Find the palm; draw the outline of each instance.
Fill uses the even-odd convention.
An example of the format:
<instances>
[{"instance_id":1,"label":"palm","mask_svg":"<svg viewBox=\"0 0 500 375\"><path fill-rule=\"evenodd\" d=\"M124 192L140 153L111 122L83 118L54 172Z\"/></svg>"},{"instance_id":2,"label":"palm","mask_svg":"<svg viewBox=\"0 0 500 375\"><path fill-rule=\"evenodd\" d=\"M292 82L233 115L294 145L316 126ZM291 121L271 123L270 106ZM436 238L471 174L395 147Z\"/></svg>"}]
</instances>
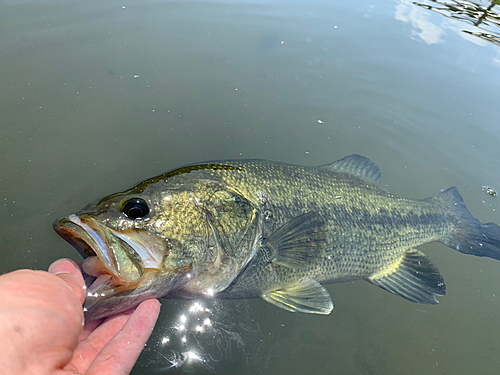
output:
<instances>
[{"instance_id":1,"label":"palm","mask_svg":"<svg viewBox=\"0 0 500 375\"><path fill-rule=\"evenodd\" d=\"M149 300L144 302L135 309L114 316L102 321L91 322L85 325L72 359L65 369L69 374L128 374L133 366L149 337L157 317L159 304L157 300Z\"/></svg>"},{"instance_id":2,"label":"palm","mask_svg":"<svg viewBox=\"0 0 500 375\"><path fill-rule=\"evenodd\" d=\"M86 292L82 276L76 264L68 260L60 260L52 265L48 272L27 270L16 271L0 276L0 331L2 338L0 342L0 373L65 375L74 374L124 375L129 373L147 341L158 317L160 303L156 300L147 300L134 309L116 315L101 321L90 322L82 328L83 316L82 306Z\"/></svg>"}]
</instances>

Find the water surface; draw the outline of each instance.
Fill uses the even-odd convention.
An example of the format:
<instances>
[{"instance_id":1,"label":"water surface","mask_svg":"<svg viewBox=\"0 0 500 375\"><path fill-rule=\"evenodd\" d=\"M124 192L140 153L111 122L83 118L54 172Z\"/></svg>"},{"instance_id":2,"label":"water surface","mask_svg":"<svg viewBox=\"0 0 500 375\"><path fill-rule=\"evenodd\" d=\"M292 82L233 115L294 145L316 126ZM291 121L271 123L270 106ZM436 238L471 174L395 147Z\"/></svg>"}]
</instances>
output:
<instances>
[{"instance_id":1,"label":"water surface","mask_svg":"<svg viewBox=\"0 0 500 375\"><path fill-rule=\"evenodd\" d=\"M484 184L500 190L498 146L500 137L498 95L500 81L499 6L493 2L433 1L260 1L18 1L9 1L0 4L0 107L2 132L0 137L1 273L24 267L44 270L56 257L78 258L78 254L52 231L52 220L80 209L89 202L177 166L198 161L229 158L264 158L305 165L321 165L353 153L365 155L382 167L382 185L391 192L414 198L427 197L456 184L472 213L481 220L500 223L498 199L483 192ZM361 281L328 286L336 308L329 317L286 313L260 300L207 302L164 301L159 324L134 371L135 375L192 372L287 374L319 373L358 374L496 374L500 365L500 288L500 262L462 255L436 243L422 248L436 263L446 280L448 293L437 306L415 305Z\"/></svg>"}]
</instances>

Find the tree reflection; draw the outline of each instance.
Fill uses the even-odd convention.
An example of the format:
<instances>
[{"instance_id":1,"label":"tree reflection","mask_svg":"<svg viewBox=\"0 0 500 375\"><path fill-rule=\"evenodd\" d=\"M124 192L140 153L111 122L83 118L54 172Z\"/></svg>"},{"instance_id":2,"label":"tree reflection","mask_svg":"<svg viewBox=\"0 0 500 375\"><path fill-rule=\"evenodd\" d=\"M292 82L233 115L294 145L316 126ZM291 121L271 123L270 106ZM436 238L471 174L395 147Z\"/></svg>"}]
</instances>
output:
<instances>
[{"instance_id":1,"label":"tree reflection","mask_svg":"<svg viewBox=\"0 0 500 375\"><path fill-rule=\"evenodd\" d=\"M500 0L477 2L457 0L442 1L436 0L428 0L425 2L414 2L414 4L423 8L439 13L446 17L459 20L471 24L480 30L461 30L463 32L477 37L500 46L500 33L496 30L500 29L500 19L499 8Z\"/></svg>"}]
</instances>

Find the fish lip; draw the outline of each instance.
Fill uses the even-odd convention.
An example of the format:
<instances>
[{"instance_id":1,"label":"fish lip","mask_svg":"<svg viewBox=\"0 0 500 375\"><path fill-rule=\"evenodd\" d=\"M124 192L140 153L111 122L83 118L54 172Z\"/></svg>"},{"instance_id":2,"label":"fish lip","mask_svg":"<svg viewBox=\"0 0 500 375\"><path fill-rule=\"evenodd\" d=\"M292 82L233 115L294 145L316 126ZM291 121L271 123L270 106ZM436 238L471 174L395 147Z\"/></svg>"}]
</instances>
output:
<instances>
[{"instance_id":1,"label":"fish lip","mask_svg":"<svg viewBox=\"0 0 500 375\"><path fill-rule=\"evenodd\" d=\"M117 284L121 280L125 283L138 281L144 275L145 269L145 265L140 253L136 252L136 248L146 248L146 246L139 244L135 241L129 240L127 236L120 234L120 232L100 223L89 215L83 214L77 215L73 214L59 219L54 225L55 230L68 242L75 247L84 258L96 256L100 265L97 276L103 272L113 275L117 278ZM127 269L122 267L125 260L130 267ZM87 261L84 261L83 268L85 271L85 266ZM126 256L119 256L125 254Z\"/></svg>"},{"instance_id":2,"label":"fish lip","mask_svg":"<svg viewBox=\"0 0 500 375\"><path fill-rule=\"evenodd\" d=\"M84 259L91 257L97 257L99 263L102 263L104 269L101 268L100 275L92 275L85 272L85 267L83 264L81 269L87 289L87 295L83 306L86 318L86 321L100 319L99 313L94 312L94 306L97 305L102 311L102 301L114 296L140 283L140 279L133 283L126 282L119 277L119 267L116 263L116 259L108 258L103 254L109 253L113 254L103 229L100 224L83 216L78 216L73 214L66 217L61 218L55 221L53 225L56 232L65 240L69 243L81 254ZM108 279L104 282L99 282L101 276Z\"/></svg>"},{"instance_id":3,"label":"fish lip","mask_svg":"<svg viewBox=\"0 0 500 375\"><path fill-rule=\"evenodd\" d=\"M71 215L68 217L64 217L55 221L53 225L54 230L65 240L73 246L80 254L84 259L90 256L97 256L95 249L98 246L94 239L80 226L75 223L70 217L77 215Z\"/></svg>"},{"instance_id":4,"label":"fish lip","mask_svg":"<svg viewBox=\"0 0 500 375\"><path fill-rule=\"evenodd\" d=\"M97 222L91 217L84 214L73 214L55 221L53 225L56 232L76 249L84 258L95 257L104 265L105 269L97 277L86 273L83 266L82 272L87 286L87 295L83 306L86 322L92 321L116 314L135 307L146 299L163 297L171 291L183 285L189 278L190 267L170 268L164 269L162 264L163 260L158 257L158 253L165 250L159 238L145 237L139 233L129 233L132 237L127 239L127 234L108 228ZM120 266L118 260L114 258L114 251L108 241L108 236L113 236L131 251L139 252L137 261L142 269L142 277L131 281L123 280L120 276ZM100 275L104 278L105 282L98 282ZM153 242L150 247L150 239Z\"/></svg>"}]
</instances>

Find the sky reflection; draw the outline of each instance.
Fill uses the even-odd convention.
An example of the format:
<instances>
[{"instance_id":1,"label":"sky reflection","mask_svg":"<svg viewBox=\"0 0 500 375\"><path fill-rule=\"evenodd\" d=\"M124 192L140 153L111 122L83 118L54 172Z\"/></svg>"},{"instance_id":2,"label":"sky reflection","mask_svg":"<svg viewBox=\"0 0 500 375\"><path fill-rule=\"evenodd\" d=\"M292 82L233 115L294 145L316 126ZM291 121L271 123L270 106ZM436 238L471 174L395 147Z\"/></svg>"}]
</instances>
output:
<instances>
[{"instance_id":1,"label":"sky reflection","mask_svg":"<svg viewBox=\"0 0 500 375\"><path fill-rule=\"evenodd\" d=\"M500 7L497 1L478 1L446 0L442 1L432 0L425 0L416 2L408 0L399 0L396 6L395 18L411 25L413 29L412 36L416 39L420 39L429 45L443 42L443 36L447 30L451 30L463 38L478 45L486 45L490 43L500 46ZM446 17L446 19L434 19L428 10Z\"/></svg>"}]
</instances>

